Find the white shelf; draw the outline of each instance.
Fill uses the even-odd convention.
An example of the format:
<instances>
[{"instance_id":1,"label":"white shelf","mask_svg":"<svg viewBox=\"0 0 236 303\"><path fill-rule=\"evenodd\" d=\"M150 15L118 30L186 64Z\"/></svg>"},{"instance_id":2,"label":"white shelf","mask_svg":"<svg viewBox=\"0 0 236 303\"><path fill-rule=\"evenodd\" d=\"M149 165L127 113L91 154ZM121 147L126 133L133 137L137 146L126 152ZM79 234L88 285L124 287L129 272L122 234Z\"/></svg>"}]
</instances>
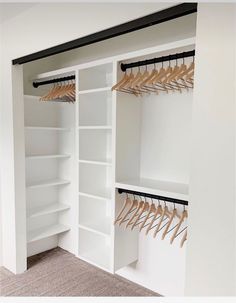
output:
<instances>
[{"instance_id":1,"label":"white shelf","mask_svg":"<svg viewBox=\"0 0 236 303\"><path fill-rule=\"evenodd\" d=\"M45 187L56 186L70 184L70 181L66 180L58 179L55 179L51 180L43 181L32 184L27 185L26 187L29 188L34 188Z\"/></svg>"},{"instance_id":2,"label":"white shelf","mask_svg":"<svg viewBox=\"0 0 236 303\"><path fill-rule=\"evenodd\" d=\"M56 127L48 127L32 126L25 126L25 130L38 130L42 131L40 130L45 131L70 131L70 128Z\"/></svg>"},{"instance_id":3,"label":"white shelf","mask_svg":"<svg viewBox=\"0 0 236 303\"><path fill-rule=\"evenodd\" d=\"M103 125L99 126L79 126L78 129L81 130L111 130L112 128L112 126L106 125Z\"/></svg>"},{"instance_id":4,"label":"white shelf","mask_svg":"<svg viewBox=\"0 0 236 303\"><path fill-rule=\"evenodd\" d=\"M112 87L108 86L105 87L93 89L83 90L79 91L79 95L92 93L101 92L107 91L111 91Z\"/></svg>"},{"instance_id":5,"label":"white shelf","mask_svg":"<svg viewBox=\"0 0 236 303\"><path fill-rule=\"evenodd\" d=\"M111 219L110 217L106 217L102 220L96 221L94 220L90 222L81 222L79 225L79 227L88 231L90 231L103 236L110 236Z\"/></svg>"},{"instance_id":6,"label":"white shelf","mask_svg":"<svg viewBox=\"0 0 236 303\"><path fill-rule=\"evenodd\" d=\"M52 154L50 155L26 155L26 159L49 159L53 158L51 159L56 158L54 159L60 158L58 159L63 158L68 158L72 156L68 154Z\"/></svg>"},{"instance_id":7,"label":"white shelf","mask_svg":"<svg viewBox=\"0 0 236 303\"><path fill-rule=\"evenodd\" d=\"M63 211L70 209L70 207L71 206L60 203L54 203L47 205L31 209L29 213L28 218L33 218L38 217L44 215L50 214Z\"/></svg>"},{"instance_id":8,"label":"white shelf","mask_svg":"<svg viewBox=\"0 0 236 303\"><path fill-rule=\"evenodd\" d=\"M107 200L111 200L111 195L105 194L107 195L95 194L94 194L83 192L80 191L79 194L80 195L85 197L94 198L107 201Z\"/></svg>"},{"instance_id":9,"label":"white shelf","mask_svg":"<svg viewBox=\"0 0 236 303\"><path fill-rule=\"evenodd\" d=\"M117 182L115 183L116 188L120 188L135 191L146 193L173 198L177 199L188 200L189 199L188 194L188 185L186 184L172 182L156 180L141 178L140 179L132 180L128 180Z\"/></svg>"},{"instance_id":10,"label":"white shelf","mask_svg":"<svg viewBox=\"0 0 236 303\"><path fill-rule=\"evenodd\" d=\"M92 164L93 166L93 164L96 165L100 165L111 166L112 164L111 165L111 160L107 161L109 160L88 160L80 159L79 162L80 163Z\"/></svg>"},{"instance_id":11,"label":"white shelf","mask_svg":"<svg viewBox=\"0 0 236 303\"><path fill-rule=\"evenodd\" d=\"M70 230L70 228L66 226L59 224L55 224L57 225L53 225L38 229L31 231L28 234L27 242L29 243L43 239L48 237L62 233Z\"/></svg>"}]
</instances>

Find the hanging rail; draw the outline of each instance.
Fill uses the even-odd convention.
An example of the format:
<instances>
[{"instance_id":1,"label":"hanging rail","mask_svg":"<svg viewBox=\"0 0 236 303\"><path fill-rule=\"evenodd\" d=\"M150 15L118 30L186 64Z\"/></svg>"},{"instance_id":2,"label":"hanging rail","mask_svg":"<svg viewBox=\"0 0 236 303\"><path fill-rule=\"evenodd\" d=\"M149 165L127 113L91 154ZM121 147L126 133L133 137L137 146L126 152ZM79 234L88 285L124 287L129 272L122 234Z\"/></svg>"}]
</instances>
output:
<instances>
[{"instance_id":1,"label":"hanging rail","mask_svg":"<svg viewBox=\"0 0 236 303\"><path fill-rule=\"evenodd\" d=\"M50 84L55 83L66 81L73 80L75 79L75 75L71 75L71 76L64 77L48 80L43 81L39 82L34 82L32 83L33 87L38 88L39 86L46 85Z\"/></svg>"},{"instance_id":2,"label":"hanging rail","mask_svg":"<svg viewBox=\"0 0 236 303\"><path fill-rule=\"evenodd\" d=\"M178 53L170 55L158 57L159 58L148 59L146 60L129 63L125 64L123 63L122 62L120 66L122 71L125 72L127 69L137 67L144 66L152 64L164 62L174 60L181 59L189 57L194 57L195 55L195 50L191 50L186 52Z\"/></svg>"},{"instance_id":3,"label":"hanging rail","mask_svg":"<svg viewBox=\"0 0 236 303\"><path fill-rule=\"evenodd\" d=\"M188 201L179 199L171 198L157 195L151 194L140 192L130 190L119 188L117 188L119 194L125 193L143 197L150 198L158 200L161 200L174 203L176 204L185 205L187 206L188 205Z\"/></svg>"}]
</instances>

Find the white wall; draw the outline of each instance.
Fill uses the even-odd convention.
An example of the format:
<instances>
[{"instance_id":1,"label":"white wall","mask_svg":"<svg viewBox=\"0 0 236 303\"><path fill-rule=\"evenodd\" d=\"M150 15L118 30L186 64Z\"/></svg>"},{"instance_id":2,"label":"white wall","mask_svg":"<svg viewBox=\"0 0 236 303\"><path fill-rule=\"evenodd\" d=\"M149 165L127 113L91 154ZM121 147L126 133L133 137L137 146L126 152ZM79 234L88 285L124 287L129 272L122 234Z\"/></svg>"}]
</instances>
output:
<instances>
[{"instance_id":1,"label":"white wall","mask_svg":"<svg viewBox=\"0 0 236 303\"><path fill-rule=\"evenodd\" d=\"M0 266L2 266L2 210L1 188L1 159L0 161ZM0 23L0 66L2 66L2 47L1 49L2 41L2 28ZM2 91L2 81L0 81L0 91ZM2 117L1 114L1 110L0 112L0 126L1 124ZM1 158L1 143L0 145L0 160ZM0 130L0 138L1 136L1 128Z\"/></svg>"},{"instance_id":2,"label":"white wall","mask_svg":"<svg viewBox=\"0 0 236 303\"><path fill-rule=\"evenodd\" d=\"M22 104L22 95L15 96L12 81L13 77L18 76L22 73L21 68L11 66L11 60L73 39L125 22L164 8L171 5L166 3L138 4L91 4L67 4L62 4L53 4L39 4L34 6L17 16L3 23L3 41L1 47L3 54L0 75L2 86L0 93L1 106L0 110L2 117L0 128L2 132L1 137L2 154L0 166L4 172L4 177L1 184L2 194L3 234L3 265L15 273L20 272L25 269L26 263L20 261L21 257L16 248L24 254L24 250L16 240L16 234L21 237L25 237L25 227L22 223L24 219L24 194L21 189L24 177L24 172L19 171L20 167L17 167L17 159L23 151L21 136L24 134L18 132L18 125L22 118L20 108ZM16 211L20 210L17 215L19 220L16 220ZM21 174L22 182L19 178ZM14 111L17 115L13 116ZM14 85L20 84L15 82Z\"/></svg>"},{"instance_id":3,"label":"white wall","mask_svg":"<svg viewBox=\"0 0 236 303\"><path fill-rule=\"evenodd\" d=\"M192 162L190 184L189 236L187 250L186 277L186 295L197 296L228 296L236 295L235 280L236 232L235 175L235 133L236 67L236 4L200 4L198 10L197 33L196 64L193 116Z\"/></svg>"}]
</instances>

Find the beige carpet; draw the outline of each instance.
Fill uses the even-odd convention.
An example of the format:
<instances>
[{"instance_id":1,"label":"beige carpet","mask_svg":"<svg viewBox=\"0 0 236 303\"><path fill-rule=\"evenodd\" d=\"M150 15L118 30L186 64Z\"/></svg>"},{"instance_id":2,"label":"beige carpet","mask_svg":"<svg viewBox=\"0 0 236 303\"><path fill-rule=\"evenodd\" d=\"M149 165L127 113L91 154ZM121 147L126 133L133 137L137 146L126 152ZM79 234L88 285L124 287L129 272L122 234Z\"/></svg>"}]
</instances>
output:
<instances>
[{"instance_id":1,"label":"beige carpet","mask_svg":"<svg viewBox=\"0 0 236 303\"><path fill-rule=\"evenodd\" d=\"M157 296L159 295L140 286L118 276L110 274L91 265L85 262L80 260L71 254L59 248L28 258L28 271L22 274L15 275L3 268L0 269L0 286L1 296Z\"/></svg>"}]
</instances>

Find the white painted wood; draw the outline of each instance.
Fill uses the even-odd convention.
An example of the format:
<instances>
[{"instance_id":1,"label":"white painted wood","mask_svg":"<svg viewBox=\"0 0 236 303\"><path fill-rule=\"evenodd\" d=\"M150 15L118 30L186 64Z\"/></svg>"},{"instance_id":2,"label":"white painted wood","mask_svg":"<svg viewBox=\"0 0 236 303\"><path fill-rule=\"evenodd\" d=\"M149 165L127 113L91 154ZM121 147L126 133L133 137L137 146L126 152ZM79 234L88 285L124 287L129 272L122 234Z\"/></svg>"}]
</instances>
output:
<instances>
[{"instance_id":1,"label":"white painted wood","mask_svg":"<svg viewBox=\"0 0 236 303\"><path fill-rule=\"evenodd\" d=\"M136 179L126 180L122 182L116 182L116 187L118 188L122 188L130 190L142 192L156 195L173 198L185 200L189 201L187 200L189 199L188 192L188 185L186 184L172 182L159 180L146 179L144 178L138 178L140 179Z\"/></svg>"},{"instance_id":2,"label":"white painted wood","mask_svg":"<svg viewBox=\"0 0 236 303\"><path fill-rule=\"evenodd\" d=\"M100 235L107 237L111 236L108 230L109 229L108 226L110 224L110 220L108 219L106 223L106 221L98 222L90 222L83 224L79 224L79 226L80 228L94 233Z\"/></svg>"},{"instance_id":3,"label":"white painted wood","mask_svg":"<svg viewBox=\"0 0 236 303\"><path fill-rule=\"evenodd\" d=\"M79 129L84 130L111 130L112 128L113 127L109 126L103 125L105 126L80 126Z\"/></svg>"},{"instance_id":4,"label":"white painted wood","mask_svg":"<svg viewBox=\"0 0 236 303\"><path fill-rule=\"evenodd\" d=\"M25 96L25 140L27 160L26 164L27 214L28 212L27 229L30 235L39 234L40 240L34 241L27 246L28 256L55 247L59 246L75 254L74 240L75 224L71 224L76 216L76 212L74 211L73 190L74 183L73 170L75 158L74 147L74 136L75 122L73 104L54 102L39 102L39 97L35 96ZM60 232L60 226L65 226L71 231L67 233ZM58 233L55 227L59 226Z\"/></svg>"},{"instance_id":5,"label":"white painted wood","mask_svg":"<svg viewBox=\"0 0 236 303\"><path fill-rule=\"evenodd\" d=\"M79 220L79 225L82 226L89 228L92 230L102 233L106 235L110 235L111 231L111 206L110 208L111 201L109 200L104 201L90 197L80 196Z\"/></svg>"},{"instance_id":6,"label":"white painted wood","mask_svg":"<svg viewBox=\"0 0 236 303\"><path fill-rule=\"evenodd\" d=\"M98 161L84 160L79 160L79 163L84 163L88 164L101 165L110 166L113 164L109 161L105 161L107 160L103 161Z\"/></svg>"},{"instance_id":7,"label":"white painted wood","mask_svg":"<svg viewBox=\"0 0 236 303\"><path fill-rule=\"evenodd\" d=\"M101 200L106 201L110 199L108 196L109 196L109 194L105 197L106 196L95 195L83 192L80 191L79 194L81 196L92 198L98 199Z\"/></svg>"},{"instance_id":8,"label":"white painted wood","mask_svg":"<svg viewBox=\"0 0 236 303\"><path fill-rule=\"evenodd\" d=\"M84 130L79 130L79 159L82 159L94 161L101 160L99 161L104 161L104 160L108 162L111 157L111 146L112 134L111 129L82 129Z\"/></svg>"},{"instance_id":9,"label":"white painted wood","mask_svg":"<svg viewBox=\"0 0 236 303\"><path fill-rule=\"evenodd\" d=\"M86 94L90 94L102 92L111 91L111 87L109 85L108 87L106 86L104 87L98 88L86 90L83 90L79 91L79 96L82 95Z\"/></svg>"},{"instance_id":10,"label":"white painted wood","mask_svg":"<svg viewBox=\"0 0 236 303\"><path fill-rule=\"evenodd\" d=\"M80 107L79 116L79 126L81 130L83 126L84 127L96 127L111 126L111 88L97 90L93 90L92 92L85 94L79 95L79 109Z\"/></svg>"},{"instance_id":11,"label":"white painted wood","mask_svg":"<svg viewBox=\"0 0 236 303\"><path fill-rule=\"evenodd\" d=\"M54 235L59 234L64 232L69 231L70 228L69 227L57 224L57 225L48 226L40 229L34 230L33 230L28 234L27 239L28 243L29 243L43 239Z\"/></svg>"},{"instance_id":12,"label":"white painted wood","mask_svg":"<svg viewBox=\"0 0 236 303\"><path fill-rule=\"evenodd\" d=\"M58 157L58 159L63 158L68 158L71 156L67 154L62 155L64 154L60 155L61 154L52 154L50 155L26 155L26 159L29 160L47 159L55 159L53 158L57 159Z\"/></svg>"},{"instance_id":13,"label":"white painted wood","mask_svg":"<svg viewBox=\"0 0 236 303\"><path fill-rule=\"evenodd\" d=\"M107 167L99 165L91 165L83 163L80 163L79 166L80 173L79 184L80 192L82 192L98 196L110 198L111 196L111 191L110 176L111 172L110 167Z\"/></svg>"},{"instance_id":14,"label":"white painted wood","mask_svg":"<svg viewBox=\"0 0 236 303\"><path fill-rule=\"evenodd\" d=\"M58 234L45 238L44 238L40 240L28 243L27 244L27 257L29 257L45 251L50 250L54 248L58 247L58 237L59 237L63 234Z\"/></svg>"},{"instance_id":15,"label":"white painted wood","mask_svg":"<svg viewBox=\"0 0 236 303\"><path fill-rule=\"evenodd\" d=\"M59 203L54 203L43 206L36 208L31 208L29 211L28 217L31 218L32 218L49 214L54 213L55 213L67 210L71 207L70 206L65 204Z\"/></svg>"},{"instance_id":16,"label":"white painted wood","mask_svg":"<svg viewBox=\"0 0 236 303\"><path fill-rule=\"evenodd\" d=\"M84 260L90 263L107 271L110 271L111 258L109 240L108 238L93 232L86 230L82 228L79 228L80 239L79 250L79 257Z\"/></svg>"},{"instance_id":17,"label":"white painted wood","mask_svg":"<svg viewBox=\"0 0 236 303\"><path fill-rule=\"evenodd\" d=\"M34 184L29 184L25 186L28 188L28 189L42 187L46 187L55 186L66 185L70 183L70 182L71 181L67 180L53 179L55 180L51 180L38 182Z\"/></svg>"},{"instance_id":18,"label":"white painted wood","mask_svg":"<svg viewBox=\"0 0 236 303\"><path fill-rule=\"evenodd\" d=\"M38 131L70 131L70 128L54 127L47 127L31 126L27 126L26 125L25 130L29 131L27 130Z\"/></svg>"}]
</instances>

